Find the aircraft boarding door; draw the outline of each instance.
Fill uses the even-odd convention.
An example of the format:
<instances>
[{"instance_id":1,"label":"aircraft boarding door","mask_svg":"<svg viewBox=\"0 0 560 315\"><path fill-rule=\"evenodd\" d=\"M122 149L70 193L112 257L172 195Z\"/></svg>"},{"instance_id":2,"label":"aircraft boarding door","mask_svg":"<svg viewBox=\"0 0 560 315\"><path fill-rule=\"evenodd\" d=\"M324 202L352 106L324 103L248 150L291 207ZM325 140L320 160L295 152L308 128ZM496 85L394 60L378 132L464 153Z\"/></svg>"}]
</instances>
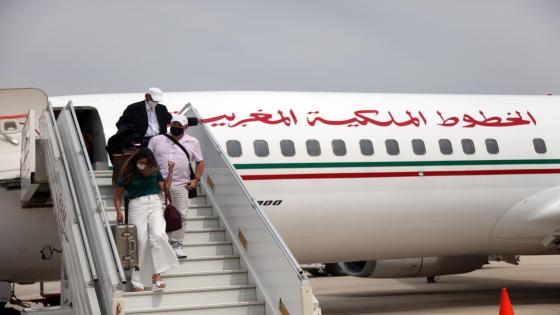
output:
<instances>
[{"instance_id":1,"label":"aircraft boarding door","mask_svg":"<svg viewBox=\"0 0 560 315\"><path fill-rule=\"evenodd\" d=\"M20 144L22 142L21 135L22 128L27 119L27 115L30 110L40 113L46 109L48 101L47 96L44 92L38 89L0 89L0 162L0 181L3 187L7 187L8 185L19 186L20 168L21 164L20 155L22 151Z\"/></svg>"},{"instance_id":2,"label":"aircraft boarding door","mask_svg":"<svg viewBox=\"0 0 560 315\"><path fill-rule=\"evenodd\" d=\"M39 185L32 183L32 177L36 169L36 160L35 156L36 152L35 133L36 125L35 114L35 110L30 110L27 115L27 119L24 125L22 132L21 155L20 173L21 185L21 200L24 204L29 202Z\"/></svg>"},{"instance_id":3,"label":"aircraft boarding door","mask_svg":"<svg viewBox=\"0 0 560 315\"><path fill-rule=\"evenodd\" d=\"M31 110L26 114L27 118L23 126L21 134L21 152L20 167L21 195L22 208L30 207L34 206L39 207L50 206L47 190L48 190L48 176L41 146L37 144L38 140L37 121L36 111Z\"/></svg>"}]
</instances>

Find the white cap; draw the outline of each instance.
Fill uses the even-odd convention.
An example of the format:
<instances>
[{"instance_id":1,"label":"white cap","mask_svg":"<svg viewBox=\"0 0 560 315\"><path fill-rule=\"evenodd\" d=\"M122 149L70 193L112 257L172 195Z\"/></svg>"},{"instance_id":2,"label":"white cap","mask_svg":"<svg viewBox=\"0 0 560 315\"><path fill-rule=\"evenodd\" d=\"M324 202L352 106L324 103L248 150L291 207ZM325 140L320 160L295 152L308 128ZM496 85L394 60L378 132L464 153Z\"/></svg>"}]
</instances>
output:
<instances>
[{"instance_id":1,"label":"white cap","mask_svg":"<svg viewBox=\"0 0 560 315\"><path fill-rule=\"evenodd\" d=\"M187 118L183 115L179 114L177 114L173 116L171 120L171 123L175 122L179 122L183 127L188 126L188 122Z\"/></svg>"},{"instance_id":2,"label":"white cap","mask_svg":"<svg viewBox=\"0 0 560 315\"><path fill-rule=\"evenodd\" d=\"M149 90L145 93L150 95L153 101L160 102L162 101L163 97L163 93L160 88L152 87L148 89Z\"/></svg>"}]
</instances>

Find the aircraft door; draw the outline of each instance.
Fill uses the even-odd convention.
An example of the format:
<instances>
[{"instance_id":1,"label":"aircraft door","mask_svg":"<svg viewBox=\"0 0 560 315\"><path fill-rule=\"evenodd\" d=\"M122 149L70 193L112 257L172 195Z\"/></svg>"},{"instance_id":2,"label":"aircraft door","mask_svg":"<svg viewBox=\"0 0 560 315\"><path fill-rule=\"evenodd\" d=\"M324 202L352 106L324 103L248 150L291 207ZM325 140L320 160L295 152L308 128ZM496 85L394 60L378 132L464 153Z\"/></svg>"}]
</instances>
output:
<instances>
[{"instance_id":1,"label":"aircraft door","mask_svg":"<svg viewBox=\"0 0 560 315\"><path fill-rule=\"evenodd\" d=\"M77 119L85 146L92 166L94 170L108 170L108 156L106 150L106 142L102 122L99 114L96 108L87 106L75 106L76 119Z\"/></svg>"},{"instance_id":2,"label":"aircraft door","mask_svg":"<svg viewBox=\"0 0 560 315\"><path fill-rule=\"evenodd\" d=\"M46 109L48 101L47 96L44 92L38 89L0 89L0 162L0 182L3 182L4 187L12 179L15 185L19 186L20 169L21 145L21 133L29 111L33 109L36 113L40 113Z\"/></svg>"}]
</instances>

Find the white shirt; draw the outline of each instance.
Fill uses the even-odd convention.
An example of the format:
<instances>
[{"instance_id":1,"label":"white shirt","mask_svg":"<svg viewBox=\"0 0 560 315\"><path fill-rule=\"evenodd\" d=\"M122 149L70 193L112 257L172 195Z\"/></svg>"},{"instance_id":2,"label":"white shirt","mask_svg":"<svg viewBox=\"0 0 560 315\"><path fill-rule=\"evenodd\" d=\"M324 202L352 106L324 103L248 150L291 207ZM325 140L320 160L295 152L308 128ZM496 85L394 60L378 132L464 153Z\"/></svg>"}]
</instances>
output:
<instances>
[{"instance_id":1,"label":"white shirt","mask_svg":"<svg viewBox=\"0 0 560 315\"><path fill-rule=\"evenodd\" d=\"M148 120L148 128L146 132L145 137L152 137L157 135L160 133L158 119L157 121L157 116L155 111L155 107L153 108L145 101Z\"/></svg>"},{"instance_id":2,"label":"white shirt","mask_svg":"<svg viewBox=\"0 0 560 315\"><path fill-rule=\"evenodd\" d=\"M160 168L163 177L167 179L168 169L168 161L170 160L175 163L172 180L172 185L185 185L190 179L190 172L187 157L183 150L167 137L163 135L158 135L149 140L148 147L153 153ZM203 160L200 145L197 139L186 134L178 141L188 152L192 161L198 162Z\"/></svg>"}]
</instances>

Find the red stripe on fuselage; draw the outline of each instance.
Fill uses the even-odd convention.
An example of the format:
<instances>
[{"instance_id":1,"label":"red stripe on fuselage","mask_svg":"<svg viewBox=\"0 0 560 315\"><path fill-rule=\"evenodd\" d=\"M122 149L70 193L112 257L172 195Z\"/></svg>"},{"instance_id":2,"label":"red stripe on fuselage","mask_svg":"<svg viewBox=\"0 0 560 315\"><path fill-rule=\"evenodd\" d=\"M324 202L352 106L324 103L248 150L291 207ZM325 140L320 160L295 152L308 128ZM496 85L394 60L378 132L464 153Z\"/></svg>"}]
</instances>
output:
<instances>
[{"instance_id":1,"label":"red stripe on fuselage","mask_svg":"<svg viewBox=\"0 0 560 315\"><path fill-rule=\"evenodd\" d=\"M22 114L18 115L4 116L0 116L0 120L7 119L14 119L27 118L27 114Z\"/></svg>"},{"instance_id":2,"label":"red stripe on fuselage","mask_svg":"<svg viewBox=\"0 0 560 315\"><path fill-rule=\"evenodd\" d=\"M279 174L257 175L243 175L240 177L244 180L271 180L294 179L338 179L361 178L381 178L404 177L418 177L441 176L473 176L496 175L519 175L542 174L560 174L560 169L507 169L502 170L473 170L451 171L425 171L389 172L374 172L352 173L318 173L296 174Z\"/></svg>"}]
</instances>

